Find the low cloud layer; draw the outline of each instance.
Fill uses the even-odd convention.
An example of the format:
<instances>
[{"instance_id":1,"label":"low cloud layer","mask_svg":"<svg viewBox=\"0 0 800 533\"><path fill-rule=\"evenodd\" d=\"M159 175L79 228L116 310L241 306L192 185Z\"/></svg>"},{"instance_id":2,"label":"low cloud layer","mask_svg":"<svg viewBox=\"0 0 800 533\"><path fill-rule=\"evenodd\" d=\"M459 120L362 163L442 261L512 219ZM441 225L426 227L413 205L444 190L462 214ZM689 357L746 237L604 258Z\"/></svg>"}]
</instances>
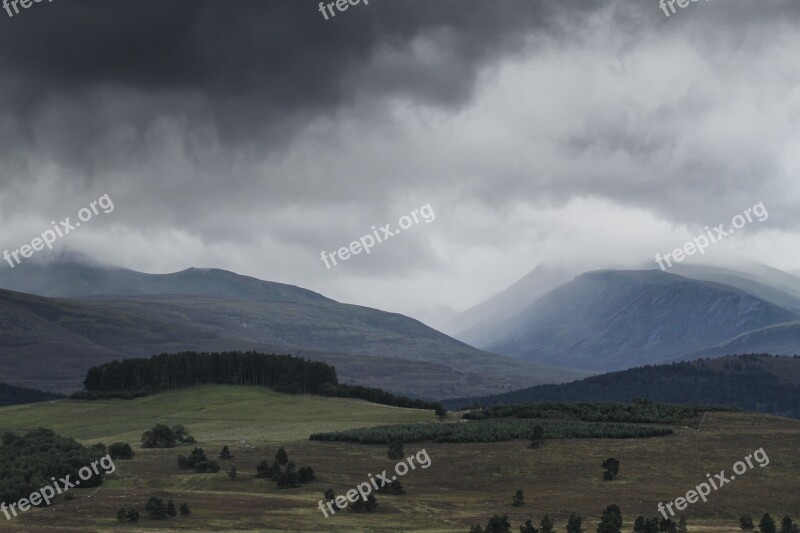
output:
<instances>
[{"instance_id":1,"label":"low cloud layer","mask_svg":"<svg viewBox=\"0 0 800 533\"><path fill-rule=\"evenodd\" d=\"M14 249L106 192L115 201L116 211L58 244L100 259L155 273L208 265L311 288L338 299L409 313L465 308L500 290L541 262L584 264L587 268L639 264L678 246L707 225L724 222L747 207L763 201L771 217L714 250L716 259L745 258L788 269L800 269L798 249L800 70L794 57L800 46L800 5L789 0L696 2L667 19L656 1L372 0L325 22L316 3L303 0L233 1L57 1L36 4L11 18L0 12L0 214L3 248ZM332 271L324 268L319 252L332 251L428 202L437 211L436 223L414 227L368 256L358 255Z\"/></svg>"}]
</instances>

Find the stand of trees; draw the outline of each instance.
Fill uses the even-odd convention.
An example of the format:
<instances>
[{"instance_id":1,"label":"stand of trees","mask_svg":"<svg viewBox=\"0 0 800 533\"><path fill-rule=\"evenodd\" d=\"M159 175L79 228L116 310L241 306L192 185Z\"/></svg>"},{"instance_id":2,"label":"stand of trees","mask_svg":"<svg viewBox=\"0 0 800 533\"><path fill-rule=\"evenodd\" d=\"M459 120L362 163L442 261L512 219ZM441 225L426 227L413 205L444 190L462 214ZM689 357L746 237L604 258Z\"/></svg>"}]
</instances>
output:
<instances>
[{"instance_id":1,"label":"stand of trees","mask_svg":"<svg viewBox=\"0 0 800 533\"><path fill-rule=\"evenodd\" d=\"M2 435L2 446L0 446L0 501L13 502L28 496L41 488L52 484L51 478L60 479L68 475L73 479L79 478L78 471L105 455L104 447L85 447L73 439L60 436L48 429L38 429L21 436L8 431ZM85 480L81 479L80 488L98 487L102 484L103 476L102 472Z\"/></svg>"},{"instance_id":2,"label":"stand of trees","mask_svg":"<svg viewBox=\"0 0 800 533\"><path fill-rule=\"evenodd\" d=\"M640 400L633 403L620 403L612 402L590 403L586 402L570 404L549 402L526 404L497 405L465 413L462 418L470 420L481 420L489 418L557 419L604 422L673 424L693 420L707 411L724 411L733 409L724 407L711 407L699 405L681 405L652 403L646 400Z\"/></svg>"},{"instance_id":3,"label":"stand of trees","mask_svg":"<svg viewBox=\"0 0 800 533\"><path fill-rule=\"evenodd\" d=\"M458 443L475 442L493 442L529 438L532 434L535 426L540 425L544 432L544 438L644 438L673 434L672 429L660 427L628 424L551 420L489 419L455 424L427 423L405 424L355 429L336 432L312 434L309 440L355 442L366 444L408 443L428 441Z\"/></svg>"},{"instance_id":4,"label":"stand of trees","mask_svg":"<svg viewBox=\"0 0 800 533\"><path fill-rule=\"evenodd\" d=\"M285 449L279 448L271 465L265 460L261 461L257 466L256 478L264 478L276 481L278 489L289 488L296 488L316 480L316 476L312 468L308 466L304 466L297 469L295 463L291 462Z\"/></svg>"},{"instance_id":5,"label":"stand of trees","mask_svg":"<svg viewBox=\"0 0 800 533\"><path fill-rule=\"evenodd\" d=\"M334 367L326 363L310 361L289 355L266 354L254 352L235 352L213 353L184 352L175 354L163 354L144 359L128 359L111 362L89 370L84 381L85 390L72 396L75 399L98 399L117 398L130 399L164 391L186 388L207 384L217 384L263 386L282 392L296 394L306 393L332 397L353 398L391 406L432 410L443 409L440 404L396 396L377 388L340 384Z\"/></svg>"}]
</instances>

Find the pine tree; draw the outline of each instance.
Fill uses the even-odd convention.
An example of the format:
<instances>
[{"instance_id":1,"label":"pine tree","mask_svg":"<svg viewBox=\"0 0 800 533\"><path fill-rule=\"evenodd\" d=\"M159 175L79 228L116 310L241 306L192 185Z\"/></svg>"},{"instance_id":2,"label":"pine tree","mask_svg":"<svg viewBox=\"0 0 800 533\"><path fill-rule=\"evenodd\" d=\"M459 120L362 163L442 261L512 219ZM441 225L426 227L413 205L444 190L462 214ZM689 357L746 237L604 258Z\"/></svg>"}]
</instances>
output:
<instances>
[{"instance_id":1,"label":"pine tree","mask_svg":"<svg viewBox=\"0 0 800 533\"><path fill-rule=\"evenodd\" d=\"M331 488L327 489L324 494L324 498L326 501L330 501L335 499L336 495L335 491Z\"/></svg>"},{"instance_id":2,"label":"pine tree","mask_svg":"<svg viewBox=\"0 0 800 533\"><path fill-rule=\"evenodd\" d=\"M176 516L176 508L172 499L169 499L167 506L166 513L167 511L167 515L172 517Z\"/></svg>"},{"instance_id":3,"label":"pine tree","mask_svg":"<svg viewBox=\"0 0 800 533\"><path fill-rule=\"evenodd\" d=\"M571 513L568 519L567 526L567 533L583 533L582 526L582 520L581 516L574 513Z\"/></svg>"},{"instance_id":4,"label":"pine tree","mask_svg":"<svg viewBox=\"0 0 800 533\"><path fill-rule=\"evenodd\" d=\"M167 508L162 499L155 497L151 497L148 501L145 508L151 518L156 519L167 519Z\"/></svg>"},{"instance_id":5,"label":"pine tree","mask_svg":"<svg viewBox=\"0 0 800 533\"><path fill-rule=\"evenodd\" d=\"M669 519L660 519L658 530L663 533L677 533L677 524L673 520Z\"/></svg>"},{"instance_id":6,"label":"pine tree","mask_svg":"<svg viewBox=\"0 0 800 533\"><path fill-rule=\"evenodd\" d=\"M287 452L286 451L284 447L280 447L277 452L275 458L281 466L282 465L287 465L289 461Z\"/></svg>"},{"instance_id":7,"label":"pine tree","mask_svg":"<svg viewBox=\"0 0 800 533\"><path fill-rule=\"evenodd\" d=\"M493 515L489 520L485 529L485 533L510 533L510 528L511 526L509 521L507 515L503 515L502 517L498 515Z\"/></svg>"},{"instance_id":8,"label":"pine tree","mask_svg":"<svg viewBox=\"0 0 800 533\"><path fill-rule=\"evenodd\" d=\"M530 439L530 447L535 449L540 447L544 442L544 432L543 428L539 425L535 425L532 431Z\"/></svg>"},{"instance_id":9,"label":"pine tree","mask_svg":"<svg viewBox=\"0 0 800 533\"><path fill-rule=\"evenodd\" d=\"M684 515L681 515L678 524L677 533L688 533L687 523Z\"/></svg>"},{"instance_id":10,"label":"pine tree","mask_svg":"<svg viewBox=\"0 0 800 533\"><path fill-rule=\"evenodd\" d=\"M787 515L783 517L781 524L781 533L797 533L798 529L797 525L793 524L791 517Z\"/></svg>"},{"instance_id":11,"label":"pine tree","mask_svg":"<svg viewBox=\"0 0 800 533\"><path fill-rule=\"evenodd\" d=\"M617 459L613 458L609 458L602 462L602 466L605 470L603 474L603 479L606 481L611 481L618 475L619 471L620 463Z\"/></svg>"},{"instance_id":12,"label":"pine tree","mask_svg":"<svg viewBox=\"0 0 800 533\"><path fill-rule=\"evenodd\" d=\"M236 466L234 465L228 473L228 477L235 482L238 478L238 470Z\"/></svg>"},{"instance_id":13,"label":"pine tree","mask_svg":"<svg viewBox=\"0 0 800 533\"><path fill-rule=\"evenodd\" d=\"M182 516L186 516L190 514L191 514L191 512L189 508L187 503L183 503L180 508L180 513Z\"/></svg>"},{"instance_id":14,"label":"pine tree","mask_svg":"<svg viewBox=\"0 0 800 533\"><path fill-rule=\"evenodd\" d=\"M551 519L547 513L542 518L540 522L540 529L541 533L553 533L553 523Z\"/></svg>"},{"instance_id":15,"label":"pine tree","mask_svg":"<svg viewBox=\"0 0 800 533\"><path fill-rule=\"evenodd\" d=\"M218 457L222 460L229 460L233 458L234 457L231 453L228 446L226 444L221 451Z\"/></svg>"},{"instance_id":16,"label":"pine tree","mask_svg":"<svg viewBox=\"0 0 800 533\"><path fill-rule=\"evenodd\" d=\"M754 524L752 518L748 515L742 515L739 520L740 528L744 531L750 531L754 529Z\"/></svg>"},{"instance_id":17,"label":"pine tree","mask_svg":"<svg viewBox=\"0 0 800 533\"><path fill-rule=\"evenodd\" d=\"M117 520L120 522L124 522L126 518L127 513L125 509L121 507L117 513Z\"/></svg>"},{"instance_id":18,"label":"pine tree","mask_svg":"<svg viewBox=\"0 0 800 533\"><path fill-rule=\"evenodd\" d=\"M775 523L773 518L766 512L762 517L759 525L759 529L761 533L777 533Z\"/></svg>"},{"instance_id":19,"label":"pine tree","mask_svg":"<svg viewBox=\"0 0 800 533\"><path fill-rule=\"evenodd\" d=\"M523 506L524 506L524 492L520 489L518 489L514 495L513 498L512 506L518 507Z\"/></svg>"},{"instance_id":20,"label":"pine tree","mask_svg":"<svg viewBox=\"0 0 800 533\"><path fill-rule=\"evenodd\" d=\"M387 455L388 459L396 460L403 459L405 454L404 449L402 443L391 443L388 448Z\"/></svg>"},{"instance_id":21,"label":"pine tree","mask_svg":"<svg viewBox=\"0 0 800 533\"><path fill-rule=\"evenodd\" d=\"M138 523L140 518L140 515L137 509L133 508L133 509L129 510L127 514L127 521L130 523Z\"/></svg>"},{"instance_id":22,"label":"pine tree","mask_svg":"<svg viewBox=\"0 0 800 533\"><path fill-rule=\"evenodd\" d=\"M601 517L601 521L598 525L597 529L597 533L620 533L623 522L620 508L616 505L612 504L605 509Z\"/></svg>"}]
</instances>

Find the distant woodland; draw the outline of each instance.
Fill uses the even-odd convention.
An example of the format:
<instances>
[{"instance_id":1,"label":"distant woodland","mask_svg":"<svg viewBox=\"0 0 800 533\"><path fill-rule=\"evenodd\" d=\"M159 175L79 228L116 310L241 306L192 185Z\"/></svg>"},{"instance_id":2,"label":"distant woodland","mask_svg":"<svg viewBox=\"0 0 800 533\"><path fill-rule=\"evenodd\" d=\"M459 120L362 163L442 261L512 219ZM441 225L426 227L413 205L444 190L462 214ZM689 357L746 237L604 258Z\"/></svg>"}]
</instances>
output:
<instances>
[{"instance_id":1,"label":"distant woodland","mask_svg":"<svg viewBox=\"0 0 800 533\"><path fill-rule=\"evenodd\" d=\"M72 397L79 399L99 399L113 397L128 398L207 384L219 384L267 387L277 391L293 394L306 394L359 399L392 406L423 409L436 409L438 404L396 396L379 389L340 384L334 367L326 363L310 361L289 355L266 354L254 352L235 352L213 353L184 352L175 354L163 354L144 359L128 359L112 362L90 369L84 381L85 390Z\"/></svg>"},{"instance_id":2,"label":"distant woodland","mask_svg":"<svg viewBox=\"0 0 800 533\"><path fill-rule=\"evenodd\" d=\"M600 375L561 385L542 385L497 395L474 398L462 398L443 401L444 406L454 408L544 402L633 402L638 399L661 403L680 404L694 404L724 406L782 416L800 418L800 357L779 357L761 354L749 354L712 359L647 366Z\"/></svg>"}]
</instances>

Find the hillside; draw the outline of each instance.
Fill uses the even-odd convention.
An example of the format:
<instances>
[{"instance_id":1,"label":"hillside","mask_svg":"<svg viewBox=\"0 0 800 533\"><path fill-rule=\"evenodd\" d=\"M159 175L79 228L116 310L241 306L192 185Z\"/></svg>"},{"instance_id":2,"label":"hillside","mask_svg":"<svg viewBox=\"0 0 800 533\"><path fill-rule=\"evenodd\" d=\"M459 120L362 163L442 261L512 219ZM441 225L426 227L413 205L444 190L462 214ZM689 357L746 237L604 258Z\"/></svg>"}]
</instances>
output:
<instances>
[{"instance_id":1,"label":"hillside","mask_svg":"<svg viewBox=\"0 0 800 533\"><path fill-rule=\"evenodd\" d=\"M532 271L506 289L483 302L457 315L448 321L444 331L473 346L489 344L499 337L505 323L546 293L571 279L575 275L563 268L552 268L545 264L540 264Z\"/></svg>"},{"instance_id":2,"label":"hillside","mask_svg":"<svg viewBox=\"0 0 800 533\"><path fill-rule=\"evenodd\" d=\"M728 285L685 278L677 275L652 270L648 271L602 271L586 273L548 293L509 322L502 338L482 348L530 361L600 371L618 370L693 353L716 346L749 331L797 320L797 314ZM800 352L800 337L794 342Z\"/></svg>"},{"instance_id":3,"label":"hillside","mask_svg":"<svg viewBox=\"0 0 800 533\"><path fill-rule=\"evenodd\" d=\"M325 519L318 509L318 501L329 487L342 494L368 479L367 474L393 469L395 462L386 458L386 446L308 440L310 433L434 420L431 412L390 408L356 401L282 395L262 388L207 386L128 401L79 402L66 400L50 403L0 408L0 432L45 426L85 443L125 441L132 444L137 455L131 460L116 462L116 470L99 490L74 490L75 501L58 501L53 508L29 511L12 522L0 521L0 531L67 533L107 530L146 531L317 531L396 531L466 533L472 523L485 523L493 513L507 514L515 529L529 517L536 522L547 512L554 519L556 531L564 531L567 517L573 511L584 517L584 531L595 531L601 509L613 503L621 507L627 532L637 514L655 515L657 503L681 495L704 479L704 472L718 472L762 447L771 463L754 469L686 512L691 533L736 532L741 513L800 516L798 501L800 461L796 451L800 422L749 413L707 413L700 429L674 426L674 435L644 439L553 439L537 450L528 449L526 440L478 444L420 442L404 446L408 456L424 449L431 459L430 468L410 470L402 479L405 496L378 495L378 511L366 514L344 512ZM190 447L144 450L138 446L140 434L157 422L185 425L209 455L216 454L223 445L229 445L235 459L221 462L222 471L216 474L191 474L176 468L176 455L189 453ZM314 467L317 480L298 489L278 490L274 482L254 477L257 462L273 457L278 446L284 446L293 462ZM192 515L160 521L145 518L137 525L117 525L115 517L119 507L142 509L152 495L190 504ZM600 463L609 455L621 461L620 476L611 483L602 481ZM522 509L510 505L515 489L524 489L526 504ZM225 473L236 464L239 477L233 482Z\"/></svg>"},{"instance_id":4,"label":"hillside","mask_svg":"<svg viewBox=\"0 0 800 533\"><path fill-rule=\"evenodd\" d=\"M457 409L467 405L490 405L541 402L631 402L639 398L661 403L691 403L732 407L800 419L800 357L778 357L766 355L739 355L707 360L641 367L595 376L567 384L538 386L493 396L451 399L441 402L449 408Z\"/></svg>"},{"instance_id":5,"label":"hillside","mask_svg":"<svg viewBox=\"0 0 800 533\"><path fill-rule=\"evenodd\" d=\"M585 374L523 362L477 350L405 316L324 299L310 302L166 295L72 300L53 299L0 290L0 360L3 364L0 379L12 384L62 392L79 390L87 369L112 360L127 357L142 357L164 352L253 350L270 353L292 353L310 358L343 363L339 370L342 381L381 388L406 395L434 398L463 393L491 393L537 383L569 381ZM439 380L417 379L420 375L438 376ZM350 362L347 356L354 356L358 361Z\"/></svg>"},{"instance_id":6,"label":"hillside","mask_svg":"<svg viewBox=\"0 0 800 533\"><path fill-rule=\"evenodd\" d=\"M261 280L218 269L206 269L190 268L180 272L165 274L147 274L128 269L96 264L86 257L67 254L55 261L45 264L33 262L26 265L24 269L5 269L0 282L0 289L48 297L65 298L80 298L96 296L125 296L162 294L207 296L218 298L256 300L270 300L292 302L312 302L333 301L315 292L295 286Z\"/></svg>"},{"instance_id":7,"label":"hillside","mask_svg":"<svg viewBox=\"0 0 800 533\"><path fill-rule=\"evenodd\" d=\"M11 405L16 405L40 402L53 400L62 399L62 395L44 392L38 390L12 386L5 383L0 383L0 406Z\"/></svg>"}]
</instances>

